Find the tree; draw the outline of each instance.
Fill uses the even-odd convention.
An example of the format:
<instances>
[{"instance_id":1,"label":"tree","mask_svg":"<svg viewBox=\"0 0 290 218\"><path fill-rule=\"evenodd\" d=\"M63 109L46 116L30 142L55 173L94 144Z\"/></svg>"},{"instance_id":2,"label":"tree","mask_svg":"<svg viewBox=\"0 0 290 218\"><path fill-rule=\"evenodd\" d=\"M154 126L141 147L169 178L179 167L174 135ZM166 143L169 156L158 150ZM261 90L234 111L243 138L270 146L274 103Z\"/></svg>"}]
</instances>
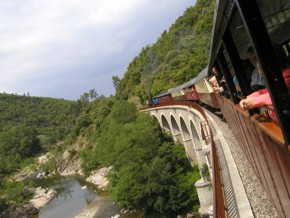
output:
<instances>
[{"instance_id":1,"label":"tree","mask_svg":"<svg viewBox=\"0 0 290 218\"><path fill-rule=\"evenodd\" d=\"M137 112L133 105L123 100L118 100L114 105L110 114L102 125L102 133L93 150L94 155L84 153L83 155L86 159L86 164L85 169L89 169L94 166L113 166L113 171L110 177L111 191L113 200L118 202L121 207L125 207L131 209L143 210L147 214L158 214L154 217L175 217L179 214L183 214L187 212L192 208L194 204L198 204L198 199L196 191L193 187L195 181L199 180L199 173L198 169L193 171L186 157L183 146L174 144L172 138L163 134L158 123L154 118L147 114ZM93 149L90 149L91 154Z\"/></svg>"},{"instance_id":2,"label":"tree","mask_svg":"<svg viewBox=\"0 0 290 218\"><path fill-rule=\"evenodd\" d=\"M89 102L89 100L90 94L86 92L84 93L82 93L84 94L80 96L80 101L83 102Z\"/></svg>"},{"instance_id":3,"label":"tree","mask_svg":"<svg viewBox=\"0 0 290 218\"><path fill-rule=\"evenodd\" d=\"M113 85L116 91L118 90L116 89L118 89L120 84L120 80L117 74L116 76L112 76Z\"/></svg>"},{"instance_id":4,"label":"tree","mask_svg":"<svg viewBox=\"0 0 290 218\"><path fill-rule=\"evenodd\" d=\"M95 89L91 89L89 92L90 99L92 100L97 98L98 96L97 91L96 93Z\"/></svg>"},{"instance_id":5,"label":"tree","mask_svg":"<svg viewBox=\"0 0 290 218\"><path fill-rule=\"evenodd\" d=\"M136 107L133 104L123 100L119 100L121 101L116 102L113 108L112 107L111 116L112 118L119 123L125 124L126 123L132 122L135 120L137 111Z\"/></svg>"}]
</instances>

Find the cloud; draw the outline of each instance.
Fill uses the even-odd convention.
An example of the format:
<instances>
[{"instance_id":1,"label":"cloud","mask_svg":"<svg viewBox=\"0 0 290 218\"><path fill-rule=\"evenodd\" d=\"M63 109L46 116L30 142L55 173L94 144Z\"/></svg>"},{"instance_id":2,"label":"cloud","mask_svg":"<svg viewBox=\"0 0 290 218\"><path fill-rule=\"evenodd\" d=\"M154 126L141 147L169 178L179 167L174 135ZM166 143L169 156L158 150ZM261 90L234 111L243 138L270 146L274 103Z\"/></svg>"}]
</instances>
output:
<instances>
[{"instance_id":1,"label":"cloud","mask_svg":"<svg viewBox=\"0 0 290 218\"><path fill-rule=\"evenodd\" d=\"M17 93L21 94L29 92L34 96L43 96L76 100L84 92L94 88L100 94L108 95L115 94L111 78L115 75L123 76L130 61L148 44L154 43L163 31L168 28L178 17L182 15L186 8L193 5L195 1L183 0L178 1L172 0L162 0L158 1L148 0L66 0L15 0L13 1L0 1L0 67L1 73L0 92Z\"/></svg>"}]
</instances>

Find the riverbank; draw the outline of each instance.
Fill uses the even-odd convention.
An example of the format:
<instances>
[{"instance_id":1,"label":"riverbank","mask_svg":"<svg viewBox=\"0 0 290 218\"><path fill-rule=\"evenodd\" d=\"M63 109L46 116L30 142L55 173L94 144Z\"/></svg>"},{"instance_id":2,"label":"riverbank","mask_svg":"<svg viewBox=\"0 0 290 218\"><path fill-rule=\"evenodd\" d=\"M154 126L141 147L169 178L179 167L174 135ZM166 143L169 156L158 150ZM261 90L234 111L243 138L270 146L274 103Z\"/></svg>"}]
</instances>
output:
<instances>
[{"instance_id":1,"label":"riverbank","mask_svg":"<svg viewBox=\"0 0 290 218\"><path fill-rule=\"evenodd\" d=\"M120 213L120 209L118 208L117 204L110 202L109 196L100 196L94 201L86 208L79 214L74 218L109 218L115 215Z\"/></svg>"},{"instance_id":2,"label":"riverbank","mask_svg":"<svg viewBox=\"0 0 290 218\"><path fill-rule=\"evenodd\" d=\"M37 187L35 190L33 198L28 202L33 205L38 210L48 203L51 199L53 199L57 193L54 189L46 188Z\"/></svg>"},{"instance_id":3,"label":"riverbank","mask_svg":"<svg viewBox=\"0 0 290 218\"><path fill-rule=\"evenodd\" d=\"M79 215L75 216L75 218L101 218L110 217L120 212L120 210L117 205L111 202L110 203L109 195L104 194L106 195L100 196L98 196L98 198L92 202L89 206L82 211ZM86 181L96 186L97 186L98 189L102 190L106 190L109 184L107 177L108 174L112 168L113 167L108 167L110 168L102 168L97 171L87 178Z\"/></svg>"}]
</instances>

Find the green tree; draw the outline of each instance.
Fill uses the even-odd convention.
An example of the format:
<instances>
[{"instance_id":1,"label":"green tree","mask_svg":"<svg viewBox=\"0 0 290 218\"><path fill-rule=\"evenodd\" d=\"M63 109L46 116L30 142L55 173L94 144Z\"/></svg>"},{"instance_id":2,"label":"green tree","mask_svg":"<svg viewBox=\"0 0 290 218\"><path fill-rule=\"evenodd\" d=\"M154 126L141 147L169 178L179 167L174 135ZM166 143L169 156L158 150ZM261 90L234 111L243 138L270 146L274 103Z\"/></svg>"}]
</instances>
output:
<instances>
[{"instance_id":1,"label":"green tree","mask_svg":"<svg viewBox=\"0 0 290 218\"><path fill-rule=\"evenodd\" d=\"M136 107L133 104L123 100L117 102L116 103L112 109L111 116L115 121L123 124L131 122L135 120L137 111Z\"/></svg>"},{"instance_id":2,"label":"green tree","mask_svg":"<svg viewBox=\"0 0 290 218\"><path fill-rule=\"evenodd\" d=\"M86 92L84 93L80 96L80 101L83 102L89 102L90 94Z\"/></svg>"},{"instance_id":3,"label":"green tree","mask_svg":"<svg viewBox=\"0 0 290 218\"><path fill-rule=\"evenodd\" d=\"M120 80L117 74L116 76L112 76L113 85L116 91L118 90L120 84Z\"/></svg>"},{"instance_id":4,"label":"green tree","mask_svg":"<svg viewBox=\"0 0 290 218\"><path fill-rule=\"evenodd\" d=\"M91 89L89 92L90 99L92 100L97 98L98 96L97 91L96 93L95 89Z\"/></svg>"},{"instance_id":5,"label":"green tree","mask_svg":"<svg viewBox=\"0 0 290 218\"><path fill-rule=\"evenodd\" d=\"M17 170L20 166L21 161L36 154L40 151L40 143L37 137L37 130L29 127L20 126L18 127L14 127L4 132L0 133L0 155L2 164L0 166L0 173L9 173Z\"/></svg>"},{"instance_id":6,"label":"green tree","mask_svg":"<svg viewBox=\"0 0 290 218\"><path fill-rule=\"evenodd\" d=\"M93 166L113 166L113 171L110 177L111 185L112 198L122 206L131 209L145 210L146 214L153 213L166 217L175 217L192 209L193 205L198 203L196 192L193 188L195 181L199 178L199 174L198 170L192 170L184 151L183 146L175 144L171 138L163 134L157 121L152 117L147 114L141 113L137 113L132 107L130 103L121 100L116 102L110 114L103 123L102 127L103 131L95 147L83 154L87 158L85 167L88 169Z\"/></svg>"}]
</instances>

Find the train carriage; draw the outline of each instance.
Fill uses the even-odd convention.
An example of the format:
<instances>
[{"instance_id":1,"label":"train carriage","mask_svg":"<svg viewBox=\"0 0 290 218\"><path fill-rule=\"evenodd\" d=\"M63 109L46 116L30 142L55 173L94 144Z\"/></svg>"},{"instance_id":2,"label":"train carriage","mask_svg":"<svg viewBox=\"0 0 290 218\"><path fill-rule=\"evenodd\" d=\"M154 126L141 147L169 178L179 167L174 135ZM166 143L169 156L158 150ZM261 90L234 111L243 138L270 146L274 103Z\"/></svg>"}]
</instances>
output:
<instances>
[{"instance_id":1,"label":"train carriage","mask_svg":"<svg viewBox=\"0 0 290 218\"><path fill-rule=\"evenodd\" d=\"M209 79L207 75L208 71L208 68L205 68L200 72L198 76L193 79L195 80L194 84L199 97L199 101L214 108L218 108L219 107L217 103L216 96L211 84L210 85Z\"/></svg>"},{"instance_id":2,"label":"train carriage","mask_svg":"<svg viewBox=\"0 0 290 218\"><path fill-rule=\"evenodd\" d=\"M225 77L229 91L230 97L229 99L223 96L216 95L219 106L231 129L260 181L264 187L276 208L280 217L289 217L290 215L290 140L290 99L286 84L284 80L284 72L281 66L279 57L275 49L278 47L283 48L289 59L290 48L289 44L290 40L290 1L286 0L224 0L222 1L216 1L216 8L215 12L213 34L209 65L208 76L213 75L211 70L214 66L221 75ZM266 81L266 87L265 91L269 93L273 108L266 108L266 112L274 112L278 118L275 121L265 115L263 108L256 108L248 111L240 108L239 101L253 92L247 77L247 69L245 66L246 57L245 52L250 45L253 49L258 62L259 72ZM241 90L239 93L234 83L231 68L233 69ZM214 210L216 214L221 214L216 197L216 206Z\"/></svg>"},{"instance_id":3,"label":"train carriage","mask_svg":"<svg viewBox=\"0 0 290 218\"><path fill-rule=\"evenodd\" d=\"M170 91L166 91L164 92L163 92L153 97L153 99L158 99L159 103L173 102L171 101L173 101L172 95L171 97L171 93Z\"/></svg>"},{"instance_id":4,"label":"train carriage","mask_svg":"<svg viewBox=\"0 0 290 218\"><path fill-rule=\"evenodd\" d=\"M191 80L187 82L182 85L184 93L186 100L197 101L199 100L199 96L197 90L196 92L195 83L195 78L191 79Z\"/></svg>"}]
</instances>

